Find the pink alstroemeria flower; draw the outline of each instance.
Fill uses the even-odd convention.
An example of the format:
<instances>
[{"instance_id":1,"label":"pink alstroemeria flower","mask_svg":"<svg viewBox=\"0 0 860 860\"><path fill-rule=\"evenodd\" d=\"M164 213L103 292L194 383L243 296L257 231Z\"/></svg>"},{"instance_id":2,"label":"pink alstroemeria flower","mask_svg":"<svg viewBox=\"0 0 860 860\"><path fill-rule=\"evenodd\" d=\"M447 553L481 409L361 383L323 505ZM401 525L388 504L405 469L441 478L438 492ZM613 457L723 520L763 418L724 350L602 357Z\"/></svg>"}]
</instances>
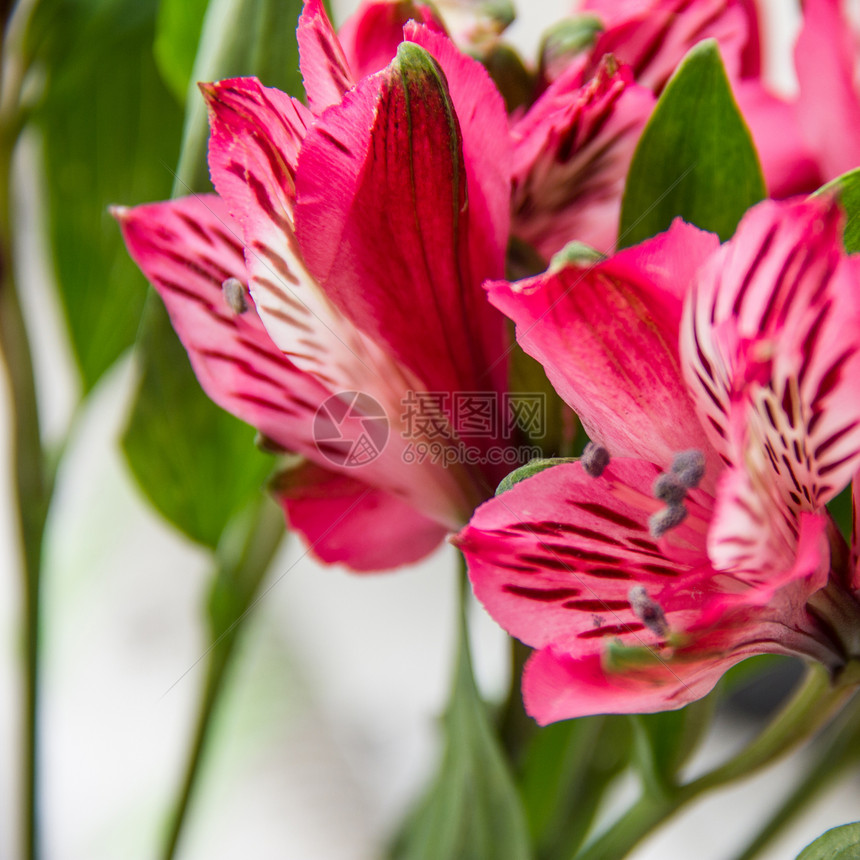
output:
<instances>
[{"instance_id":1,"label":"pink alstroemeria flower","mask_svg":"<svg viewBox=\"0 0 860 860\"><path fill-rule=\"evenodd\" d=\"M217 193L115 211L130 253L162 298L204 389L218 404L254 426L275 446L300 454L307 462L282 478L277 489L292 526L305 534L316 556L363 571L394 567L424 557L488 495L509 467L486 463L488 450L508 445L499 426L470 442L473 458L459 456L462 434L452 397L455 392L500 393L506 387L506 320L486 302L482 281L503 276L509 217L509 153L504 103L483 69L435 30L412 22L403 30L388 4L372 4L348 33L370 18L389 22L371 46L356 37L339 43L319 0L308 0L299 24L301 63L310 107L249 77L201 86L210 108L210 171ZM347 457L336 426L347 412L381 449L376 457ZM407 401L425 395L439 405L428 421L408 426ZM433 448L434 456L415 454L418 442Z\"/></svg>"},{"instance_id":2,"label":"pink alstroemeria flower","mask_svg":"<svg viewBox=\"0 0 860 860\"><path fill-rule=\"evenodd\" d=\"M623 190L634 151L659 95L687 52L704 38L718 41L724 66L757 147L770 195L779 198L813 190L821 185L819 171L797 123L797 106L770 94L760 77L761 55L758 20L754 0L589 0L580 11L597 19L601 27L590 49L574 57L549 85L526 114L513 123L513 234L534 247L546 261L569 241L581 241L607 254L615 247Z\"/></svg>"},{"instance_id":3,"label":"pink alstroemeria flower","mask_svg":"<svg viewBox=\"0 0 860 860\"><path fill-rule=\"evenodd\" d=\"M541 723L595 713L650 712L678 708L706 694L727 668L749 656L765 652L803 655L821 661L835 673L856 653L860 605L842 571L848 553L829 551L842 543L824 506L849 482L860 460L860 261L841 251L841 214L831 200L764 201L749 211L728 243L677 220L668 232L590 267L573 264L520 283L496 282L489 287L492 302L516 321L519 344L542 363L560 394L578 413L591 438L612 455L602 474L589 459L545 469L484 504L456 540L466 556L475 592L498 623L536 650L525 668L523 687L526 709ZM826 617L826 607L837 603L843 608L838 618Z\"/></svg>"}]
</instances>

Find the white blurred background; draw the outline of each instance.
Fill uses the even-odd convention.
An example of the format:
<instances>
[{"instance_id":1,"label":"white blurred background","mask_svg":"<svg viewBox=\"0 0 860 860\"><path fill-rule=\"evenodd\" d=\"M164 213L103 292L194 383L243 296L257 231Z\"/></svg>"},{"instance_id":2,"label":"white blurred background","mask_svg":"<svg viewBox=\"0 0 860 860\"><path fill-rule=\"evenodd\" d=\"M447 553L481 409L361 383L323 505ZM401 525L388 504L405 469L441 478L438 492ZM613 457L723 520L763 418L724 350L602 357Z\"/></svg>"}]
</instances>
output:
<instances>
[{"instance_id":1,"label":"white blurred background","mask_svg":"<svg viewBox=\"0 0 860 860\"><path fill-rule=\"evenodd\" d=\"M359 577L311 562L298 538L289 537L279 555L265 596L252 616L219 717L180 855L185 860L237 858L316 860L374 859L433 769L453 655L455 558L448 546L420 566L391 575ZM51 516L45 579L43 757L45 856L51 860L142 860L155 857L184 764L203 676L205 633L201 621L209 570L206 556L152 513L130 478L117 444L135 372L128 359L104 380L76 425ZM748 783L696 805L636 851L637 860L695 857L722 860L744 845L797 772L803 760L795 757ZM45 433L57 438L67 426L76 397L69 351L40 252L39 188L33 177L35 140L20 160L27 268L20 278L35 342ZM17 857L21 604L8 482L3 480L0 494L0 858ZM765 857L775 860L792 857L821 830L859 817L857 777L831 790ZM477 608L474 614L474 647L480 684L487 698L500 700L509 685L507 637ZM530 0L511 34L526 56L534 56L539 31L568 10L563 0ZM774 47L791 41L798 22L793 3L775 0L767 4L769 40ZM699 759L714 762L743 739L744 727L723 718ZM7 391L2 388L0 438L5 476L9 467ZM793 85L788 55L770 70L785 91ZM338 22L355 3L334 3ZM629 796L622 786L619 806Z\"/></svg>"}]
</instances>

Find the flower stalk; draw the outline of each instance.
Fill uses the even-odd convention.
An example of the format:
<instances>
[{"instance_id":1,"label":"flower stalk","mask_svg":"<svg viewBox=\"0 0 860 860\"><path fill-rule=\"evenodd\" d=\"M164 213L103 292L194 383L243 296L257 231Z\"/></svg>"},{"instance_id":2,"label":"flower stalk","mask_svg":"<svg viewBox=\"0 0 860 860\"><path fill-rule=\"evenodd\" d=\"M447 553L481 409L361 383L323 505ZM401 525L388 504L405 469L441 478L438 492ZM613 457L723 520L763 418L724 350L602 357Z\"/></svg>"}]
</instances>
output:
<instances>
[{"instance_id":1,"label":"flower stalk","mask_svg":"<svg viewBox=\"0 0 860 860\"><path fill-rule=\"evenodd\" d=\"M245 619L257 602L265 575L284 535L283 521L279 509L262 497L244 516L240 515L235 532L228 528L218 554L218 562L213 580L210 610L213 643L207 655L206 675L184 774L168 829L162 854L163 860L172 860L176 856L198 781L211 733L214 714L226 688L241 632L245 629ZM215 608L219 588L230 592L228 615L222 616Z\"/></svg>"},{"instance_id":2,"label":"flower stalk","mask_svg":"<svg viewBox=\"0 0 860 860\"><path fill-rule=\"evenodd\" d=\"M10 400L14 505L19 543L23 596L22 621L24 628L24 685L22 757L22 857L33 860L40 856L39 823L39 759L41 576L43 538L53 489L54 471L42 443L31 347L20 304L16 280L12 227L14 208L12 196L12 161L24 118L20 96L24 70L18 47L34 4L25 2L19 4L6 20L4 3L2 90L0 94L0 357L6 373Z\"/></svg>"},{"instance_id":3,"label":"flower stalk","mask_svg":"<svg viewBox=\"0 0 860 860\"><path fill-rule=\"evenodd\" d=\"M670 788L660 794L646 793L616 821L577 855L575 860L613 860L624 856L655 829L696 797L747 777L782 757L825 726L856 690L860 665L852 663L845 669L836 682L832 681L827 671L818 664L810 665L805 678L797 692L766 729L746 747L723 764L688 783Z\"/></svg>"}]
</instances>

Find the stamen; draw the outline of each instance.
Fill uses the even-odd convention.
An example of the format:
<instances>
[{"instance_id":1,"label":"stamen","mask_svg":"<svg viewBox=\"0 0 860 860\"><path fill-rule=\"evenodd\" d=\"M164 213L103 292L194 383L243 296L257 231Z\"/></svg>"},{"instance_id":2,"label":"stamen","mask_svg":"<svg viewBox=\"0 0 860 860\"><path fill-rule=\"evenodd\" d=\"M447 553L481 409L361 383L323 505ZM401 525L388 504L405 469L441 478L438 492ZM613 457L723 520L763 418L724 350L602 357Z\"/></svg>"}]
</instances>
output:
<instances>
[{"instance_id":1,"label":"stamen","mask_svg":"<svg viewBox=\"0 0 860 860\"><path fill-rule=\"evenodd\" d=\"M675 454L672 465L672 471L677 477L680 483L687 488L694 488L698 486L704 476L705 468L705 455L700 449L691 449Z\"/></svg>"},{"instance_id":2,"label":"stamen","mask_svg":"<svg viewBox=\"0 0 860 860\"><path fill-rule=\"evenodd\" d=\"M669 627L664 612L658 603L649 596L644 586L639 585L631 587L628 593L628 600L634 615L642 621L646 627L658 636L665 637L668 633Z\"/></svg>"},{"instance_id":3,"label":"stamen","mask_svg":"<svg viewBox=\"0 0 860 860\"><path fill-rule=\"evenodd\" d=\"M670 530L680 525L686 518L688 513L683 504L674 504L666 507L653 514L649 519L649 527L652 537L658 539Z\"/></svg>"},{"instance_id":4,"label":"stamen","mask_svg":"<svg viewBox=\"0 0 860 860\"><path fill-rule=\"evenodd\" d=\"M670 472L660 474L655 481L653 485L653 494L657 499L662 501L669 505L680 505L686 497L687 493L687 488L675 473Z\"/></svg>"},{"instance_id":5,"label":"stamen","mask_svg":"<svg viewBox=\"0 0 860 860\"><path fill-rule=\"evenodd\" d=\"M248 304L245 293L245 286L236 278L232 277L225 280L222 284L222 293L227 304L235 314L240 315L248 310Z\"/></svg>"},{"instance_id":6,"label":"stamen","mask_svg":"<svg viewBox=\"0 0 860 860\"><path fill-rule=\"evenodd\" d=\"M585 472L590 476L594 478L600 477L610 461L610 457L607 449L592 442L588 442L583 451L580 461Z\"/></svg>"}]
</instances>

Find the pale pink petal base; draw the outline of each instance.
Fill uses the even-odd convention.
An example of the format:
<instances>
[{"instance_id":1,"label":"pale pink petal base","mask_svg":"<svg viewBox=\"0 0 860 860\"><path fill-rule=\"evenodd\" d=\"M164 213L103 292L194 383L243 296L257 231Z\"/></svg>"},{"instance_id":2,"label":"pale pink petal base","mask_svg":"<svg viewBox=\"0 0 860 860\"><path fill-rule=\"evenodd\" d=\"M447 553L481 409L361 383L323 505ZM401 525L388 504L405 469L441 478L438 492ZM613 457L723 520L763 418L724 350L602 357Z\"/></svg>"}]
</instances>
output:
<instances>
[{"instance_id":1,"label":"pale pink petal base","mask_svg":"<svg viewBox=\"0 0 860 860\"><path fill-rule=\"evenodd\" d=\"M240 314L227 303L222 286L225 279L236 278L245 288L247 278L238 226L231 217L223 200L213 195L203 195L114 211L130 254L164 300L173 325L187 351L202 388L218 405L260 430L267 437L288 449L312 455L317 452L311 436L315 411L330 394L318 382L294 366L275 346L259 319L251 297L245 292L246 309Z\"/></svg>"}]
</instances>

